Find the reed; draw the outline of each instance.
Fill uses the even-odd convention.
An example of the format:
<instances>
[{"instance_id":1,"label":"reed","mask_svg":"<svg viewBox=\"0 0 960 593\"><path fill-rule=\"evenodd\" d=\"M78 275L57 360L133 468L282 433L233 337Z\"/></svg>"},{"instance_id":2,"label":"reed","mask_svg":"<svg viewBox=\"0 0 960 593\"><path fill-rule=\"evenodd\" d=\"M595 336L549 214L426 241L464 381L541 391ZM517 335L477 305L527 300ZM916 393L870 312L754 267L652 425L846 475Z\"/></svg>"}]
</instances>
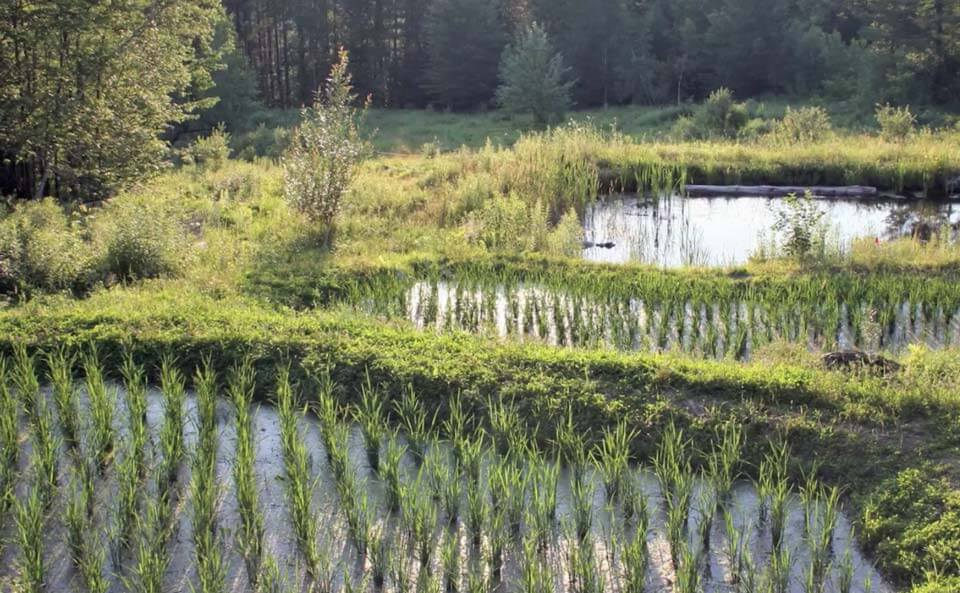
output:
<instances>
[{"instance_id":1,"label":"reed","mask_svg":"<svg viewBox=\"0 0 960 593\"><path fill-rule=\"evenodd\" d=\"M44 536L45 532L44 501L45 497L43 493L44 485L38 481L34 481L30 486L25 498L15 502L15 514L16 540L19 546L20 553L17 563L19 574L20 585L23 591L30 593L39 593L45 590L46 566L44 555Z\"/></svg>"},{"instance_id":2,"label":"reed","mask_svg":"<svg viewBox=\"0 0 960 593\"><path fill-rule=\"evenodd\" d=\"M82 364L85 377L86 392L89 399L89 407L91 423L89 436L92 448L97 457L101 474L112 460L114 449L115 432L114 425L114 412L116 404L116 393L108 390L105 383L102 364L96 350L92 348L82 355Z\"/></svg>"}]
</instances>

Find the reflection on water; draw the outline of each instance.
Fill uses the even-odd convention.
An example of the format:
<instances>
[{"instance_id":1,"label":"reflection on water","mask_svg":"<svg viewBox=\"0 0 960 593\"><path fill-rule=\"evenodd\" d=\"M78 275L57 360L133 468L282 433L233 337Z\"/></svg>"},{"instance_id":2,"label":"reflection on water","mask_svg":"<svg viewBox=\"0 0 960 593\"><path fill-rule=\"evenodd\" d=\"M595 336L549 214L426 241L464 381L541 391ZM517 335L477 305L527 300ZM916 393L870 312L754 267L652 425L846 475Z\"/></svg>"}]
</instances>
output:
<instances>
[{"instance_id":1,"label":"reflection on water","mask_svg":"<svg viewBox=\"0 0 960 593\"><path fill-rule=\"evenodd\" d=\"M591 205L585 215L585 242L584 257L589 260L609 263L642 262L664 267L737 265L746 263L765 236L769 238L779 209L784 207L782 198L725 198L612 196ZM875 237L880 240L912 235L927 240L947 224L953 225L952 236L956 238L956 229L960 222L960 204L894 201L890 200L819 200L816 205L825 213L824 219L829 239L844 250L854 239ZM593 245L613 242L613 247L593 247Z\"/></svg>"}]
</instances>

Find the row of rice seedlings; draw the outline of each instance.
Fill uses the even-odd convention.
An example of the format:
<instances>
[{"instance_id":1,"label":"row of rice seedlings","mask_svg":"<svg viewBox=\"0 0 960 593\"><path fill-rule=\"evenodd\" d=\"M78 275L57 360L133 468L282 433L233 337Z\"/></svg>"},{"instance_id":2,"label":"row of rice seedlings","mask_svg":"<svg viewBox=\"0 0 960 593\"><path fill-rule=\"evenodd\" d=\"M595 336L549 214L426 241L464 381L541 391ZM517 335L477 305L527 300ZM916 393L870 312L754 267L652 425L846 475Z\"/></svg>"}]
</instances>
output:
<instances>
[{"instance_id":1,"label":"row of rice seedlings","mask_svg":"<svg viewBox=\"0 0 960 593\"><path fill-rule=\"evenodd\" d=\"M437 509L432 500L424 478L422 469L416 480L403 485L401 509L402 507L401 522L409 540L413 545L422 568L429 565L434 547L434 534L437 528L439 519Z\"/></svg>"},{"instance_id":2,"label":"row of rice seedlings","mask_svg":"<svg viewBox=\"0 0 960 593\"><path fill-rule=\"evenodd\" d=\"M459 329L477 332L487 331L546 340L559 345L595 347L605 345L621 349L677 350L718 358L728 357L746 358L751 350L773 340L810 341L826 349L834 348L842 339L852 339L856 344L873 348L897 348L910 340L931 334L942 343L950 343L958 337L950 329L956 306L936 307L927 313L904 316L900 310L903 296L897 293L889 306L876 307L877 297L866 292L860 300L824 300L822 290L811 293L805 289L788 295L744 294L667 294L662 298L644 293L642 302L632 295L621 300L611 295L573 295L567 286L556 291L521 287L506 289L497 283L469 291L461 282L449 288L439 283L417 299L407 316L419 326L434 325L439 329ZM449 290L449 306L441 308L434 305L441 290ZM496 304L506 290L507 309L499 309ZM868 335L864 328L877 325ZM435 317L441 309L445 317Z\"/></svg>"},{"instance_id":3,"label":"row of rice seedlings","mask_svg":"<svg viewBox=\"0 0 960 593\"><path fill-rule=\"evenodd\" d=\"M386 420L382 393L373 386L368 372L361 387L361 398L355 414L355 419L360 426L363 437L366 454L369 466L374 473L380 473L380 448L383 438L387 431Z\"/></svg>"},{"instance_id":4,"label":"row of rice seedlings","mask_svg":"<svg viewBox=\"0 0 960 593\"><path fill-rule=\"evenodd\" d=\"M60 450L60 438L56 431L55 422L52 412L45 398L39 397L35 404L35 413L32 421L33 437L33 448L32 465L38 485L41 489L41 493L44 509L48 510L53 504L57 489L58 481L58 462Z\"/></svg>"},{"instance_id":5,"label":"row of rice seedlings","mask_svg":"<svg viewBox=\"0 0 960 593\"><path fill-rule=\"evenodd\" d=\"M19 435L19 406L16 399L9 389L7 363L6 358L0 358L0 528L13 500L14 487L18 471L18 464L20 456Z\"/></svg>"},{"instance_id":6,"label":"row of rice seedlings","mask_svg":"<svg viewBox=\"0 0 960 593\"><path fill-rule=\"evenodd\" d=\"M125 353L121 369L125 391L125 402L128 414L128 427L129 449L137 478L142 481L146 478L147 463L146 459L149 430L147 422L147 382L146 375L142 367L136 364L130 353Z\"/></svg>"},{"instance_id":7,"label":"row of rice seedlings","mask_svg":"<svg viewBox=\"0 0 960 593\"><path fill-rule=\"evenodd\" d=\"M322 579L324 574L325 559L318 544L319 524L319 516L313 505L313 497L315 482L310 475L310 464L309 453L298 428L298 422L305 416L306 408L298 404L290 381L289 366L280 366L276 376L276 404L280 423L282 452L286 478L284 483L290 520L301 553L305 560L308 573L315 579Z\"/></svg>"},{"instance_id":8,"label":"row of rice seedlings","mask_svg":"<svg viewBox=\"0 0 960 593\"><path fill-rule=\"evenodd\" d=\"M20 555L17 561L18 575L18 588L27 593L38 593L45 591L46 571L47 567L44 552L44 537L46 528L45 507L48 495L43 492L48 487L39 480L33 480L24 499L16 499L15 506L16 540L19 546Z\"/></svg>"},{"instance_id":9,"label":"row of rice seedlings","mask_svg":"<svg viewBox=\"0 0 960 593\"><path fill-rule=\"evenodd\" d=\"M624 543L621 553L621 560L623 567L623 573L624 593L644 593L650 559L647 544L649 526L645 506L641 513L637 514L637 524L632 538Z\"/></svg>"},{"instance_id":10,"label":"row of rice seedlings","mask_svg":"<svg viewBox=\"0 0 960 593\"><path fill-rule=\"evenodd\" d=\"M232 369L228 377L227 394L233 405L235 421L236 441L235 457L232 469L233 486L240 521L236 536L237 543L240 553L243 558L248 580L252 589L257 589L259 582L259 578L264 567L269 568L269 565L264 565L264 535L265 531L264 518L259 502L259 493L256 477L256 454L254 440L254 429L252 412L255 383L254 369L251 359L247 358Z\"/></svg>"},{"instance_id":11,"label":"row of rice seedlings","mask_svg":"<svg viewBox=\"0 0 960 593\"><path fill-rule=\"evenodd\" d=\"M759 514L762 524L767 518L767 510L769 506L769 518L771 534L771 545L775 551L779 551L783 546L788 514L788 504L792 491L792 487L788 481L787 467L789 454L786 442L778 445L771 445L771 449L761 461L757 486L757 491L760 498L760 510Z\"/></svg>"},{"instance_id":12,"label":"row of rice seedlings","mask_svg":"<svg viewBox=\"0 0 960 593\"><path fill-rule=\"evenodd\" d=\"M661 492L665 502L667 518L667 534L672 562L675 569L679 571L682 557L688 546L688 522L693 486L693 475L689 457L690 440L671 422L665 430L654 458L654 471L660 484Z\"/></svg>"},{"instance_id":13,"label":"row of rice seedlings","mask_svg":"<svg viewBox=\"0 0 960 593\"><path fill-rule=\"evenodd\" d=\"M88 399L91 424L88 436L94 453L97 457L100 471L104 472L111 461L114 453L114 447L116 435L113 422L116 403L116 393L108 389L106 385L102 364L96 351L92 348L82 355L82 364L85 377L85 385Z\"/></svg>"},{"instance_id":14,"label":"row of rice seedlings","mask_svg":"<svg viewBox=\"0 0 960 593\"><path fill-rule=\"evenodd\" d=\"M27 416L31 418L36 414L36 406L41 396L41 390L34 357L29 353L25 345L17 342L13 347L14 361L10 378Z\"/></svg>"},{"instance_id":15,"label":"row of rice seedlings","mask_svg":"<svg viewBox=\"0 0 960 593\"><path fill-rule=\"evenodd\" d=\"M226 568L221 549L221 537L218 530L218 505L220 497L220 487L217 481L216 462L219 441L216 422L217 396L217 377L210 364L209 360L205 360L203 366L197 370L194 381L196 393L198 420L198 438L191 469L192 529L196 570L200 593L219 593L225 590Z\"/></svg>"},{"instance_id":16,"label":"row of rice seedlings","mask_svg":"<svg viewBox=\"0 0 960 593\"><path fill-rule=\"evenodd\" d=\"M65 445L74 453L80 445L80 434L79 419L81 419L79 394L74 383L73 376L74 357L62 347L48 354L46 359L48 371L48 377L53 393L54 402L56 406Z\"/></svg>"},{"instance_id":17,"label":"row of rice seedlings","mask_svg":"<svg viewBox=\"0 0 960 593\"><path fill-rule=\"evenodd\" d=\"M168 492L159 493L156 497L149 498L145 506L145 511L138 525L139 538L130 577L125 579L127 588L134 593L163 593L166 589L164 585L164 578L170 565L171 559L168 542L173 526L173 509Z\"/></svg>"},{"instance_id":18,"label":"row of rice seedlings","mask_svg":"<svg viewBox=\"0 0 960 593\"><path fill-rule=\"evenodd\" d=\"M160 470L158 474L158 490L162 498L167 498L169 503L173 505L177 492L176 487L181 466L186 453L184 437L185 412L184 408L186 399L185 380L182 374L171 357L164 357L161 362L161 390L163 395L164 411L163 420L160 430L159 444L161 453Z\"/></svg>"},{"instance_id":19,"label":"row of rice seedlings","mask_svg":"<svg viewBox=\"0 0 960 593\"><path fill-rule=\"evenodd\" d=\"M608 502L621 498L629 470L630 456L630 444L636 436L636 431L629 430L625 422L620 422L613 428L604 430L603 436L593 454L594 462L602 477Z\"/></svg>"},{"instance_id":20,"label":"row of rice seedlings","mask_svg":"<svg viewBox=\"0 0 960 593\"><path fill-rule=\"evenodd\" d=\"M91 511L94 505L92 490L83 484L96 472L95 465L83 457L77 464L77 475L68 486L64 510L64 522L67 529L67 545L73 565L78 571L84 586L89 593L105 593L111 584L104 574L107 557L106 549L103 545Z\"/></svg>"}]
</instances>

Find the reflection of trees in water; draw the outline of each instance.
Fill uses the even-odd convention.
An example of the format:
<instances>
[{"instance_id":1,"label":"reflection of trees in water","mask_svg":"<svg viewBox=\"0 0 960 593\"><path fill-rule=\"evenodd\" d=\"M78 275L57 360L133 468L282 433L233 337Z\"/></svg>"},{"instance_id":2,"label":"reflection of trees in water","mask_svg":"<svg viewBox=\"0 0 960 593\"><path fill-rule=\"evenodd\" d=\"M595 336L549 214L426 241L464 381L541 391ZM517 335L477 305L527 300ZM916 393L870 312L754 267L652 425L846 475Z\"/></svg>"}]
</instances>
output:
<instances>
[{"instance_id":1,"label":"reflection of trees in water","mask_svg":"<svg viewBox=\"0 0 960 593\"><path fill-rule=\"evenodd\" d=\"M951 239L955 239L960 223L960 212L954 204L942 204L919 202L896 206L890 209L886 222L886 234L888 239L910 236L927 241L942 233L949 227Z\"/></svg>"}]
</instances>

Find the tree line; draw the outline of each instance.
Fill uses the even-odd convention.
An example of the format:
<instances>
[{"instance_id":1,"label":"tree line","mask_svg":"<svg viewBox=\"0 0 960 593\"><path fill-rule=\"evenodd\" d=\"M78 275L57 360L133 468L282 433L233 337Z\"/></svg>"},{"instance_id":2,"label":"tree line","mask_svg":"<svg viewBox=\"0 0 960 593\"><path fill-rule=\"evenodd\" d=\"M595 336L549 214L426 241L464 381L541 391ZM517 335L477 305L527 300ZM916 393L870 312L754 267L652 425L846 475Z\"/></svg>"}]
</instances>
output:
<instances>
[{"instance_id":1,"label":"tree line","mask_svg":"<svg viewBox=\"0 0 960 593\"><path fill-rule=\"evenodd\" d=\"M541 24L572 70L574 100L579 107L627 103L658 104L700 99L722 85L742 97L776 93L823 94L862 99L869 107L876 102L945 103L960 95L960 0L563 0L223 0L234 26L240 50L254 73L261 98L267 105L284 108L308 104L342 47L350 52L356 90L381 106L473 109L489 105L497 88L498 64L505 45L534 23Z\"/></svg>"}]
</instances>

